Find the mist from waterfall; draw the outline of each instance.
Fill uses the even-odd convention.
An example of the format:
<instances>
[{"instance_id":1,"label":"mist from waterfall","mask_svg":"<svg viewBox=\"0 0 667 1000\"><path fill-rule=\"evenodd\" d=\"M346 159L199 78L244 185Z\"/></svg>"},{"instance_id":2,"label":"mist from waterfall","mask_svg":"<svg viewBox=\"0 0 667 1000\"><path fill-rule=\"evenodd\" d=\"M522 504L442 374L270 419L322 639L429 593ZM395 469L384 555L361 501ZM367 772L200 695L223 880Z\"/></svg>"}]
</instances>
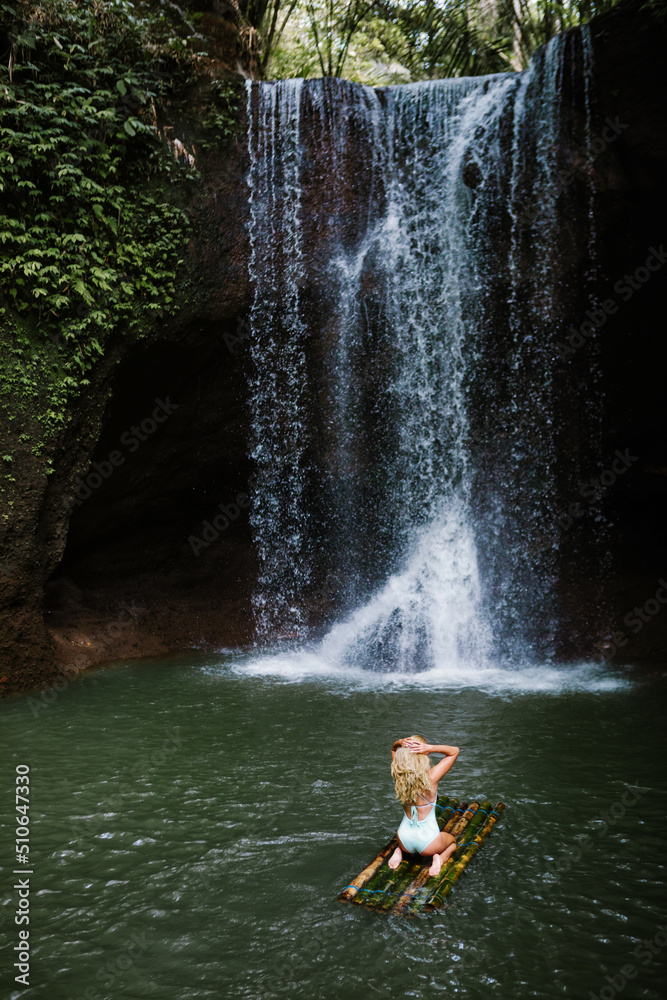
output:
<instances>
[{"instance_id":1,"label":"mist from waterfall","mask_svg":"<svg viewBox=\"0 0 667 1000\"><path fill-rule=\"evenodd\" d=\"M558 513L554 337L557 333L564 285L557 266L563 209L591 213L590 206L569 205L559 178L563 86L581 89L591 65L587 35L580 32L554 38L523 73L425 82L376 90L336 80L248 84L251 214L252 448L259 481L251 518L260 569L253 601L259 644L285 637L302 641L312 635L313 610L332 625L318 647L324 659L344 666L407 673L443 666L483 669L492 661L547 655L558 621L555 584L558 541L551 530ZM582 124L582 157L587 158L588 121ZM526 259L532 260L532 282L526 282ZM328 203L318 209L315 191Z\"/></svg>"}]
</instances>

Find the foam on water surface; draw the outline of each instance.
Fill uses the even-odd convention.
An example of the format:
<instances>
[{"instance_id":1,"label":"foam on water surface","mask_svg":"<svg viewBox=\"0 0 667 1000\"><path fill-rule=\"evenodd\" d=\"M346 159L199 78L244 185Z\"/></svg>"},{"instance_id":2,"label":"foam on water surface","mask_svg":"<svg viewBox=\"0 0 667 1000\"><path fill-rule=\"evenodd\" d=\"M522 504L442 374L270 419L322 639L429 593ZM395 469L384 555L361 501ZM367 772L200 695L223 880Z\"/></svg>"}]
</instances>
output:
<instances>
[{"instance_id":1,"label":"foam on water surface","mask_svg":"<svg viewBox=\"0 0 667 1000\"><path fill-rule=\"evenodd\" d=\"M273 648L260 653L226 652L224 661L218 665L207 664L199 669L213 676L233 672L241 676L270 679L282 683L320 682L341 692L366 690L443 692L460 690L478 690L488 695L513 696L540 694L556 696L573 693L600 694L630 690L635 686L626 672L615 671L604 665L584 662L564 665L525 663L490 663L440 662L420 672L374 671L350 664L343 664L327 655L322 645L307 648Z\"/></svg>"}]
</instances>

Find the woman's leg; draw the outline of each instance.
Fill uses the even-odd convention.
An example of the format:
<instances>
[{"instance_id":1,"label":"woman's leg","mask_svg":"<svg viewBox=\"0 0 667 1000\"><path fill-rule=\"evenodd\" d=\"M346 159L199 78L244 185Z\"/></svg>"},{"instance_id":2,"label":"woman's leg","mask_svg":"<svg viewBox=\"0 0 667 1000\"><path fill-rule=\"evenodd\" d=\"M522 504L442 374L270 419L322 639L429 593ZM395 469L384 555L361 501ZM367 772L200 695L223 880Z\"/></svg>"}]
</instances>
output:
<instances>
[{"instance_id":1,"label":"woman's leg","mask_svg":"<svg viewBox=\"0 0 667 1000\"><path fill-rule=\"evenodd\" d=\"M424 856L432 856L433 861L428 873L432 876L439 874L442 866L451 856L457 848L456 840L451 834L441 831L435 839L425 848L420 852Z\"/></svg>"},{"instance_id":2,"label":"woman's leg","mask_svg":"<svg viewBox=\"0 0 667 1000\"><path fill-rule=\"evenodd\" d=\"M402 852L403 848L397 834L397 838L398 845L388 862L389 868L393 870L399 866L401 862L403 857Z\"/></svg>"}]
</instances>

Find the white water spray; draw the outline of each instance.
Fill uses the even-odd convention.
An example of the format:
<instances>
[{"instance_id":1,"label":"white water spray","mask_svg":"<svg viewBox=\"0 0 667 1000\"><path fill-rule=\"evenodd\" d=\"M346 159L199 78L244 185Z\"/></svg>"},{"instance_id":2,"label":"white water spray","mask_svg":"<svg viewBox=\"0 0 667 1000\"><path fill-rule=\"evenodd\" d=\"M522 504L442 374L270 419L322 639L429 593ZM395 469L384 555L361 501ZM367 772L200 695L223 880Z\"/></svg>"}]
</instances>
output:
<instances>
[{"instance_id":1,"label":"white water spray","mask_svg":"<svg viewBox=\"0 0 667 1000\"><path fill-rule=\"evenodd\" d=\"M375 91L335 80L248 85L252 268L254 284L251 402L258 489L252 523L261 565L254 603L259 641L268 642L280 635L307 638L310 611L319 600L337 621L321 643L325 661L392 672L485 666L506 654L508 645L530 647L531 633L554 628L553 552L530 544L554 511L552 399L553 348L542 334L558 307L557 273L547 245L557 225L560 92L568 57L566 39L557 37L523 74L427 82ZM495 350L497 304L489 305L500 272L507 287L507 341L499 374L486 376ZM486 436L505 454L494 470L474 438L496 418L497 426ZM524 257L533 251L536 291L526 300ZM324 168L332 207L317 216ZM505 260L490 260L503 242L497 231L505 225ZM481 417L479 397L486 384L490 395ZM361 180L349 174L356 156Z\"/></svg>"}]
</instances>

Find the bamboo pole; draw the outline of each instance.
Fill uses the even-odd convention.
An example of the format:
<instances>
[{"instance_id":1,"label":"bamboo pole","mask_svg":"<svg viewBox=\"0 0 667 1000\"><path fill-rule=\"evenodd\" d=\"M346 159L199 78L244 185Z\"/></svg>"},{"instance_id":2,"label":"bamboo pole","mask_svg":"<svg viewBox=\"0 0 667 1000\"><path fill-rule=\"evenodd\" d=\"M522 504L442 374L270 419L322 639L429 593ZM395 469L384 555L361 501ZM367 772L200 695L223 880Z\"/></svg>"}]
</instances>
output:
<instances>
[{"instance_id":1,"label":"bamboo pole","mask_svg":"<svg viewBox=\"0 0 667 1000\"><path fill-rule=\"evenodd\" d=\"M456 838L461 835L476 813L479 808L479 803L473 801L454 824L449 832Z\"/></svg>"},{"instance_id":2,"label":"bamboo pole","mask_svg":"<svg viewBox=\"0 0 667 1000\"><path fill-rule=\"evenodd\" d=\"M456 837L461 841L466 842L469 837L474 835L487 821L489 812L492 808L491 804L488 800L484 800L477 808L474 815L470 821L461 831ZM457 849L462 845L460 842Z\"/></svg>"},{"instance_id":3,"label":"bamboo pole","mask_svg":"<svg viewBox=\"0 0 667 1000\"><path fill-rule=\"evenodd\" d=\"M462 860L469 860L475 853L489 834L505 808L504 803L499 803L494 810L489 802L485 802L478 812L475 822L471 823L462 836L457 850L450 859L446 867L453 868ZM448 873L443 870L440 876L444 876Z\"/></svg>"},{"instance_id":4,"label":"bamboo pole","mask_svg":"<svg viewBox=\"0 0 667 1000\"><path fill-rule=\"evenodd\" d=\"M361 889L369 890L377 888L376 884L386 876L386 872L382 876L383 863L393 852L399 844L395 835L381 850L363 871L346 886L339 895L338 900L343 902L354 900ZM437 803L441 808L443 815L450 800L446 795L438 798ZM356 902L361 903L367 900L357 898ZM453 800L455 805L457 801Z\"/></svg>"},{"instance_id":5,"label":"bamboo pole","mask_svg":"<svg viewBox=\"0 0 667 1000\"><path fill-rule=\"evenodd\" d=\"M429 865L423 867L414 880L397 899L392 910L392 914L401 914L409 907L414 906L418 897L423 890L424 885L431 877L429 874L431 859L428 857Z\"/></svg>"},{"instance_id":6,"label":"bamboo pole","mask_svg":"<svg viewBox=\"0 0 667 1000\"><path fill-rule=\"evenodd\" d=\"M366 904L381 912L390 910L394 905L395 901L403 892L407 890L412 883L415 877L421 870L421 862L412 854L408 860L404 861L394 873L394 879L392 880L390 892L382 896L378 896L377 900L368 900ZM406 865L403 871L400 870Z\"/></svg>"},{"instance_id":7,"label":"bamboo pole","mask_svg":"<svg viewBox=\"0 0 667 1000\"><path fill-rule=\"evenodd\" d=\"M504 803L500 802L495 807L495 814L490 814L480 831L475 836L472 843L465 847L460 856L448 870L424 904L424 909L434 909L440 906L453 885L489 834L505 808Z\"/></svg>"},{"instance_id":8,"label":"bamboo pole","mask_svg":"<svg viewBox=\"0 0 667 1000\"><path fill-rule=\"evenodd\" d=\"M438 824L441 829L447 820L455 805L451 805L456 801L446 796L438 796L436 804L436 817Z\"/></svg>"},{"instance_id":9,"label":"bamboo pole","mask_svg":"<svg viewBox=\"0 0 667 1000\"><path fill-rule=\"evenodd\" d=\"M441 809L440 814L437 818L438 822L438 828L443 831L452 818L454 816L458 815L457 810L459 806L459 799L448 799L447 803L448 804Z\"/></svg>"},{"instance_id":10,"label":"bamboo pole","mask_svg":"<svg viewBox=\"0 0 667 1000\"><path fill-rule=\"evenodd\" d=\"M364 905L370 903L372 906L374 898L378 897L379 892L384 890L389 882L394 882L401 870L401 865L406 866L405 858L396 869L389 869L387 864L383 862L372 878L363 886L358 890L358 894L350 900L353 903Z\"/></svg>"},{"instance_id":11,"label":"bamboo pole","mask_svg":"<svg viewBox=\"0 0 667 1000\"><path fill-rule=\"evenodd\" d=\"M414 860L415 856L411 856L413 860L409 868L402 868L406 861L402 861L398 868L390 875L391 883L390 892L382 897L378 891L383 886L383 873L386 877L387 873L384 868L368 887L369 895L360 901L372 908L380 910L388 910L403 893L408 892L415 876L421 872L423 865L423 859L417 854L418 861ZM466 810L466 803L457 804L457 800L451 800L454 811L443 828L446 832L460 821Z\"/></svg>"},{"instance_id":12,"label":"bamboo pole","mask_svg":"<svg viewBox=\"0 0 667 1000\"><path fill-rule=\"evenodd\" d=\"M340 894L338 898L339 901L349 901L353 899L362 887L366 886L381 867L385 859L390 856L399 844L395 835L380 851L376 856L362 871L359 875L350 882Z\"/></svg>"},{"instance_id":13,"label":"bamboo pole","mask_svg":"<svg viewBox=\"0 0 667 1000\"><path fill-rule=\"evenodd\" d=\"M458 800L454 798L449 798L447 804L443 808L437 818L440 830L444 830L446 826L455 814L459 804Z\"/></svg>"},{"instance_id":14,"label":"bamboo pole","mask_svg":"<svg viewBox=\"0 0 667 1000\"><path fill-rule=\"evenodd\" d=\"M349 901L383 912L414 914L424 909L434 909L440 906L455 882L491 831L505 807L501 802L489 813L491 804L486 800L480 805L476 802L458 804L457 799L438 799L441 814L439 826L448 812L453 813L441 828L466 841L457 848L434 881L436 886L432 890L427 884L430 880L426 859L409 854L394 871L384 864L397 845L396 837L392 838L364 870L339 895L340 901Z\"/></svg>"},{"instance_id":15,"label":"bamboo pole","mask_svg":"<svg viewBox=\"0 0 667 1000\"><path fill-rule=\"evenodd\" d=\"M450 832L453 827L458 821L467 808L468 804L467 802L462 802L457 807L451 817L443 827L443 832Z\"/></svg>"},{"instance_id":16,"label":"bamboo pole","mask_svg":"<svg viewBox=\"0 0 667 1000\"><path fill-rule=\"evenodd\" d=\"M485 799L481 804L475 803L475 810L474 814L469 821L458 830L454 829L451 832L456 838L458 842L457 850L459 850L462 843L466 841L477 832L484 824L488 818L488 814L491 809L491 803ZM454 856L453 854L445 865L450 864Z\"/></svg>"},{"instance_id":17,"label":"bamboo pole","mask_svg":"<svg viewBox=\"0 0 667 1000\"><path fill-rule=\"evenodd\" d=\"M396 869L389 869L384 863L380 869L369 882L360 889L358 895L350 900L353 903L375 908L382 898L384 893L391 892L397 881L402 879L409 866L410 862L409 858L404 858Z\"/></svg>"},{"instance_id":18,"label":"bamboo pole","mask_svg":"<svg viewBox=\"0 0 667 1000\"><path fill-rule=\"evenodd\" d=\"M412 884L397 900L392 911L393 914L400 914L408 910L412 914L418 912L421 907L421 903L430 890L424 888L428 881L433 877L429 875L430 863L428 867L424 867ZM464 815L470 814L459 833L451 833L455 836L465 836L466 840L485 822L487 813L491 806L490 801L484 801L481 805L474 801ZM448 869L456 855L456 851L445 864L436 878L440 878L442 873Z\"/></svg>"},{"instance_id":19,"label":"bamboo pole","mask_svg":"<svg viewBox=\"0 0 667 1000\"><path fill-rule=\"evenodd\" d=\"M413 865L415 859L413 855L406 852L399 866L395 869L389 869L387 865L383 864L369 881L359 889L358 894L350 900L351 902L376 908L376 904L380 899L380 893L390 885L394 888L399 881L404 881L404 876L407 872L409 867Z\"/></svg>"}]
</instances>

